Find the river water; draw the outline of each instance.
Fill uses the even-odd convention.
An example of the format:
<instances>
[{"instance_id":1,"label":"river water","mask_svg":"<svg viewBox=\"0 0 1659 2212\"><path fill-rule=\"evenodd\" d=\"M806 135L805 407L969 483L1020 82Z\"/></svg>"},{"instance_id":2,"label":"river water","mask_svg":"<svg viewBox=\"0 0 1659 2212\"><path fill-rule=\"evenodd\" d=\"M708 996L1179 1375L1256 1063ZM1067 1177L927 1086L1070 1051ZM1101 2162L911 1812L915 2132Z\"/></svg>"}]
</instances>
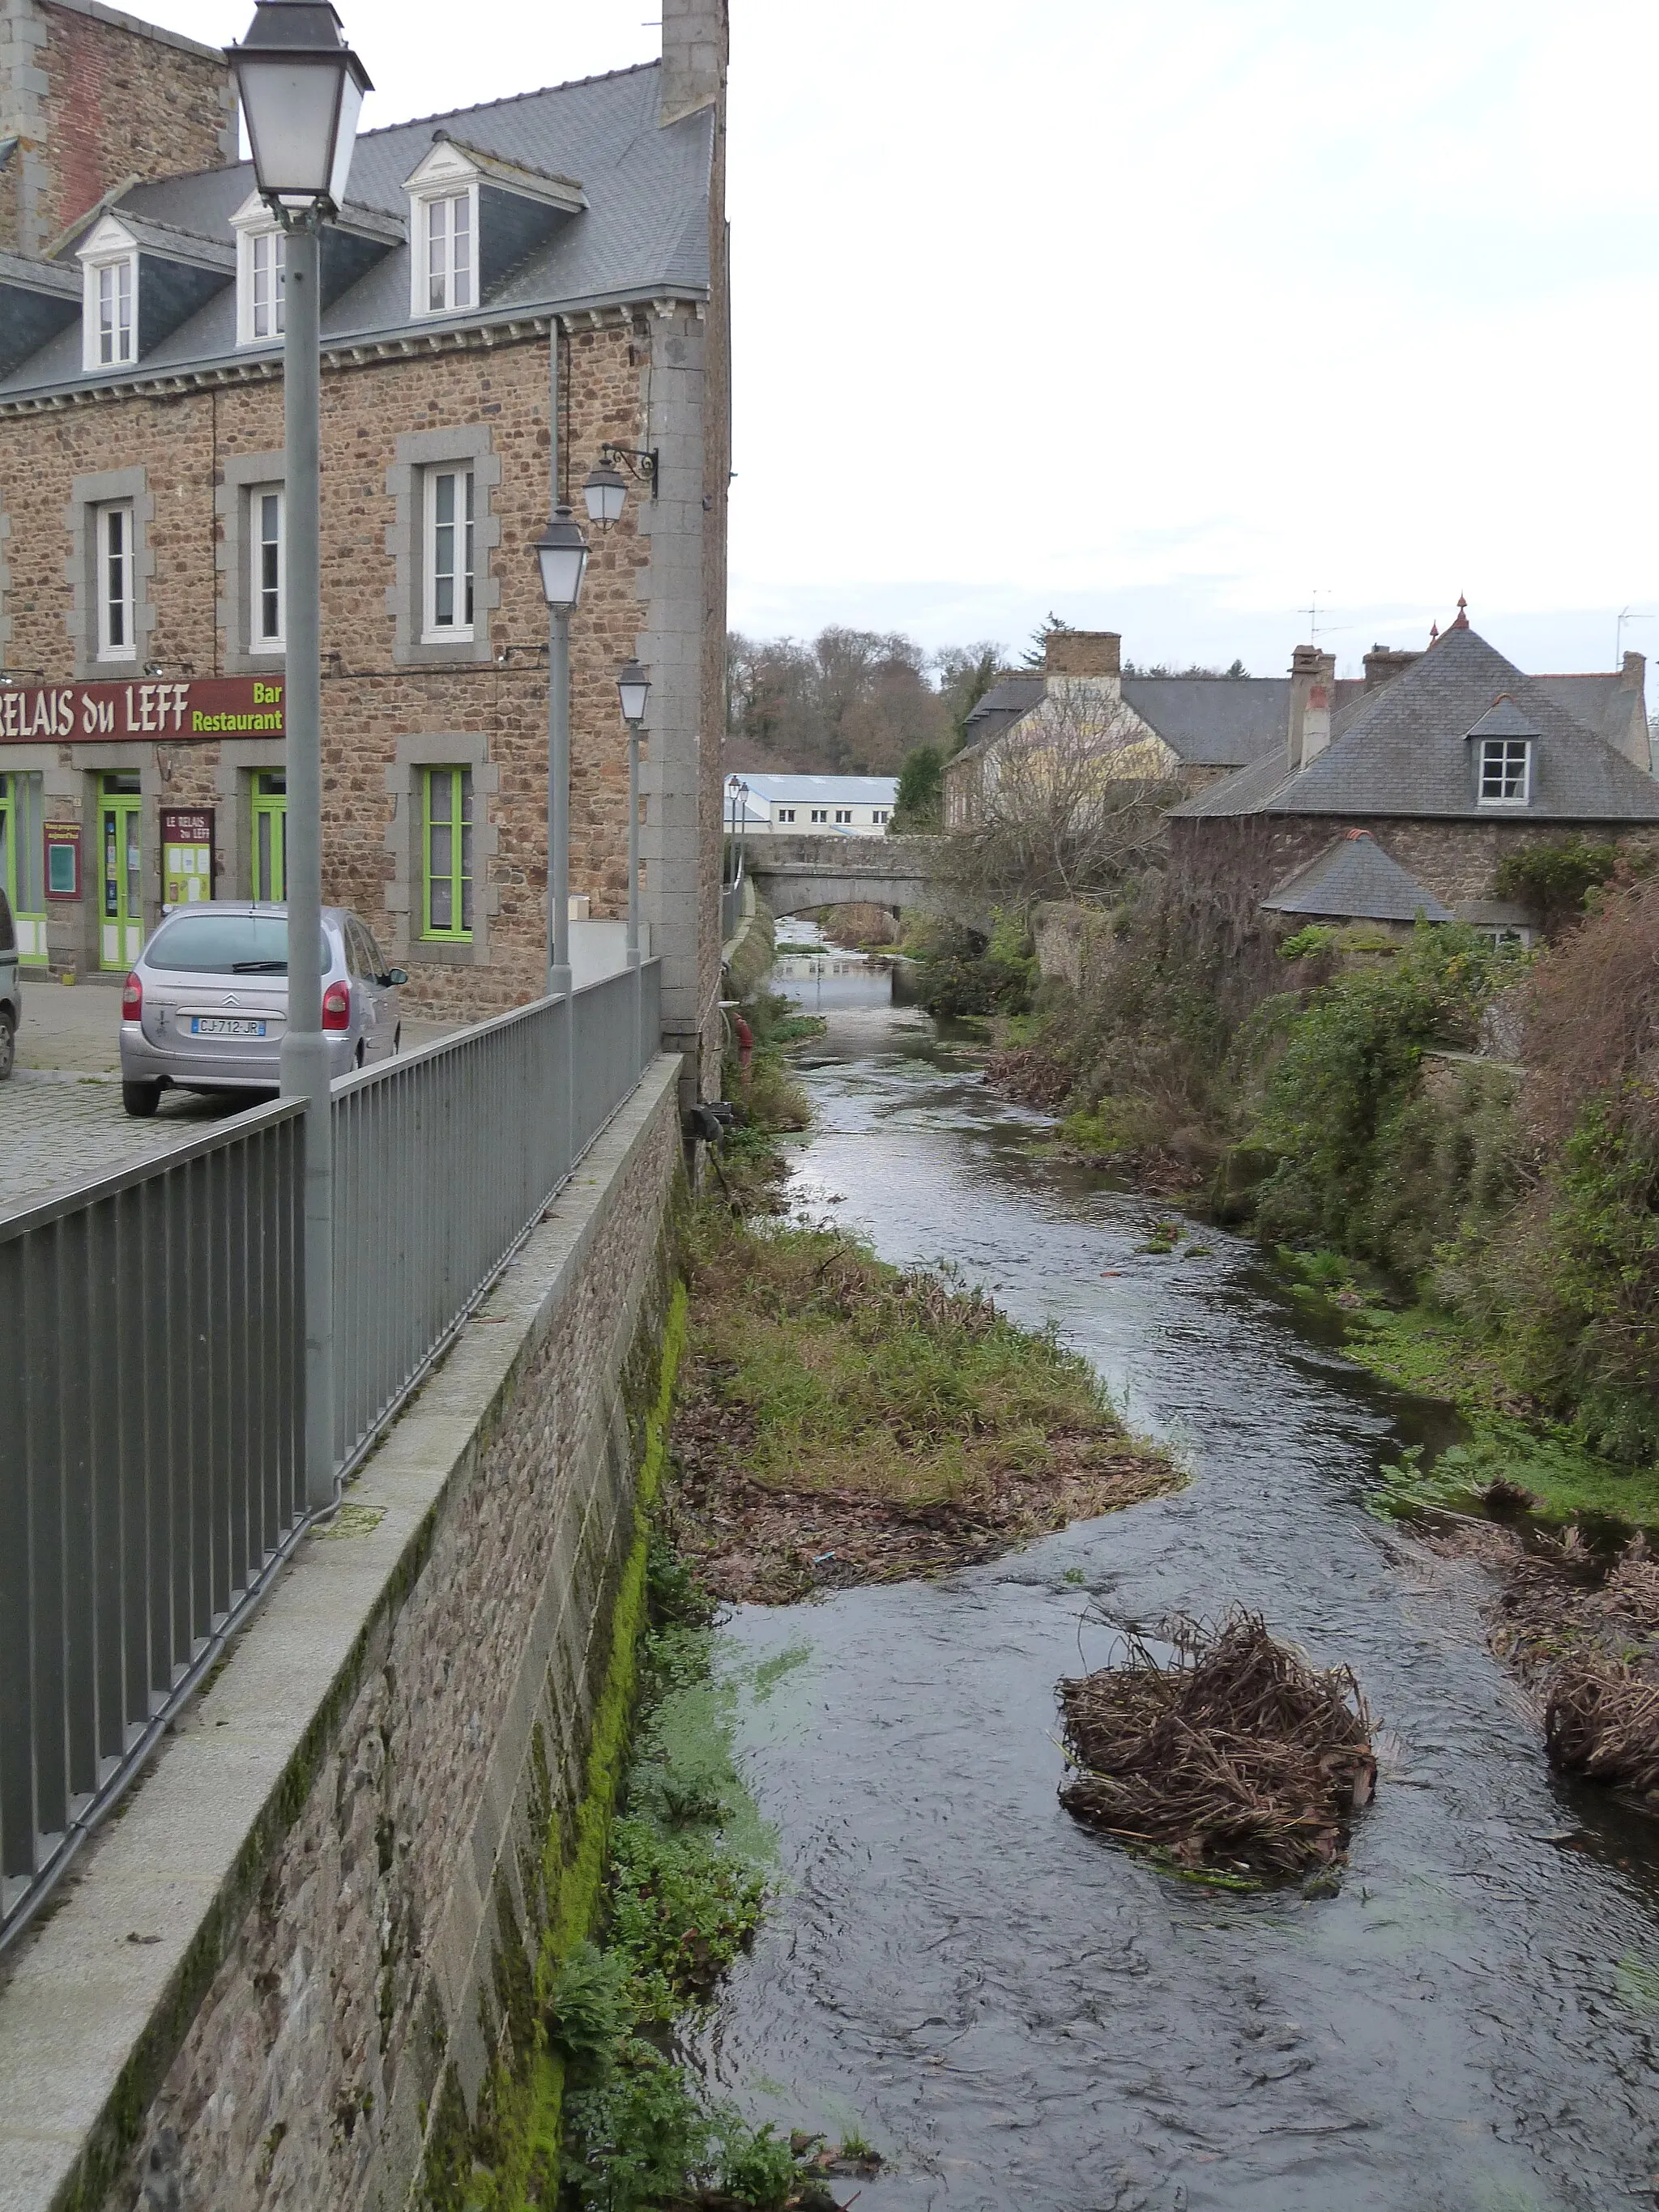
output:
<instances>
[{"instance_id":1,"label":"river water","mask_svg":"<svg viewBox=\"0 0 1659 2212\"><path fill-rule=\"evenodd\" d=\"M887 2162L859 2198L865 2212L1440 2212L1603 2208L1659 2202L1659 1856L1649 1826L1552 1778L1516 1690L1483 1646L1476 1571L1438 1564L1363 1510L1381 1451L1434 1431L1443 1415L1393 1396L1311 1335L1250 1244L1206 1228L1170 1256L1139 1252L1156 1211L1092 1174L1032 1158L1037 1121L996 1098L920 1012L892 1003L891 971L828 953L781 963L776 985L830 1023L804 1070L817 1121L794 1164L796 1200L861 1231L893 1261L952 1261L1022 1321L1054 1324L1097 1366L1136 1426L1169 1443L1192 1473L1187 1488L935 1583L848 1591L804 1607L739 1609L725 1646L744 1776L778 1837L785 1892L731 1985L702 2055L712 2076L754 2117L868 2137ZM1383 1775L1337 1898L1217 1893L1158 1875L1074 1824L1056 1803L1055 1680L1109 1656L1113 1627L1240 1601L1327 1662L1352 1664L1381 1722Z\"/></svg>"}]
</instances>

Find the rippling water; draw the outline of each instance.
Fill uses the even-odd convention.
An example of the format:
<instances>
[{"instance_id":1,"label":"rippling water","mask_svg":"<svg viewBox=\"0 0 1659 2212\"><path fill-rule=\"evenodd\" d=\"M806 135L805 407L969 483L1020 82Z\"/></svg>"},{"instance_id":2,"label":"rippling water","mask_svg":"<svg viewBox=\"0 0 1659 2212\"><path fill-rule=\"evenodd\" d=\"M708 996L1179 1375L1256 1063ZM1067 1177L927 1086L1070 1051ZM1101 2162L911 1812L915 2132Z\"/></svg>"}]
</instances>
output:
<instances>
[{"instance_id":1,"label":"rippling water","mask_svg":"<svg viewBox=\"0 0 1659 2212\"><path fill-rule=\"evenodd\" d=\"M1396 1399L1309 1336L1248 1243L1205 1229L1191 1257L1139 1253L1154 1210L1088 1174L1031 1158L1032 1119L993 1097L917 1012L890 1004L887 973L838 960L781 963L781 985L831 1023L805 1073L818 1120L795 1165L798 1197L863 1230L890 1260L953 1260L1023 1321L1053 1323L1098 1366L1138 1426L1170 1443L1194 1474L1183 1492L1072 1530L939 1583L854 1591L803 1607L740 1610L727 1644L744 1771L781 1843L788 1888L732 1984L704 2057L750 2116L866 2135L890 2160L859 2199L866 2212L927 2207L1254 2212L1514 2212L1659 2202L1659 1856L1650 1826L1552 1779L1516 1688L1483 1648L1476 1573L1433 1562L1362 1510L1381 1447L1433 1430L1435 1410ZM1383 1779L1336 1899L1218 1895L1156 1875L1074 1825L1055 1802L1054 1681L1107 1656L1110 1626L1247 1603L1325 1662L1352 1663L1383 1726Z\"/></svg>"}]
</instances>

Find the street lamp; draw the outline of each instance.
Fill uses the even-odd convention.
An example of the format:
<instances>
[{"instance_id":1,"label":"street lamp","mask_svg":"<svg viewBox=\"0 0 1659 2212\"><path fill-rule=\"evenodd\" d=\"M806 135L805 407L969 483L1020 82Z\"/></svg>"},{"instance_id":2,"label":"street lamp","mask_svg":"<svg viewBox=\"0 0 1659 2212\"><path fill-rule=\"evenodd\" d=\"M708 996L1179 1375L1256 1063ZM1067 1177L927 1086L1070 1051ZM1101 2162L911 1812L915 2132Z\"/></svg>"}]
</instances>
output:
<instances>
[{"instance_id":1,"label":"street lamp","mask_svg":"<svg viewBox=\"0 0 1659 2212\"><path fill-rule=\"evenodd\" d=\"M637 1055L643 1063L642 1014L642 987L640 932L639 862L639 750L641 732L651 689L647 672L636 659L626 664L618 673L617 686L621 710L629 731L628 896L626 945L627 965L635 975L635 1030Z\"/></svg>"},{"instance_id":2,"label":"street lamp","mask_svg":"<svg viewBox=\"0 0 1659 2212\"><path fill-rule=\"evenodd\" d=\"M548 783L548 995L569 992L571 985L568 927L569 705L569 617L580 600L588 550L586 538L568 506L559 505L534 546L543 592L550 616Z\"/></svg>"},{"instance_id":3,"label":"street lamp","mask_svg":"<svg viewBox=\"0 0 1659 2212\"><path fill-rule=\"evenodd\" d=\"M338 15L327 0L260 0L246 40L226 52L248 126L257 188L287 233L284 288L284 378L287 622L284 695L287 806L285 886L289 943L288 1012L278 1068L283 1094L305 1099L304 1171L307 1435L305 1489L309 1507L326 1506L335 1497L333 1419L332 1139L327 1048L322 1029L319 525L319 230L342 205L368 75L343 39Z\"/></svg>"}]
</instances>

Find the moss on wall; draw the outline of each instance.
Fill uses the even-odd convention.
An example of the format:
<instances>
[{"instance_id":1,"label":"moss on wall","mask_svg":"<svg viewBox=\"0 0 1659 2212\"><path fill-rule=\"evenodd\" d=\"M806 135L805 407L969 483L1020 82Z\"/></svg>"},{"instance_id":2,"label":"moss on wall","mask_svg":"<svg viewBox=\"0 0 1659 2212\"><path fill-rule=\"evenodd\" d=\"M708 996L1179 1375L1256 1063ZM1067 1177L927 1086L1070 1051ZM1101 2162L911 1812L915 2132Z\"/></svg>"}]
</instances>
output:
<instances>
[{"instance_id":1,"label":"moss on wall","mask_svg":"<svg viewBox=\"0 0 1659 2212\"><path fill-rule=\"evenodd\" d=\"M562 1963L593 1926L605 1878L612 1815L626 1760L637 1681L637 1654L645 1621L651 1514L664 1478L675 1388L686 1336L686 1291L677 1280L669 1299L649 1401L637 1430L639 1455L629 1547L592 1648L605 1652L574 1818L562 1817L540 1725L532 1732L529 1806L541 1862L523 1870L526 1911L532 1925L522 1933L507 1882L497 1877L491 1981L496 2004L493 2019L481 1991L486 2042L494 2054L471 2122L452 2066L428 2132L420 2197L434 2212L513 2212L555 2202L563 2087L563 2063L548 2045L544 2019L550 1985ZM641 1338L653 1333L645 1319Z\"/></svg>"}]
</instances>

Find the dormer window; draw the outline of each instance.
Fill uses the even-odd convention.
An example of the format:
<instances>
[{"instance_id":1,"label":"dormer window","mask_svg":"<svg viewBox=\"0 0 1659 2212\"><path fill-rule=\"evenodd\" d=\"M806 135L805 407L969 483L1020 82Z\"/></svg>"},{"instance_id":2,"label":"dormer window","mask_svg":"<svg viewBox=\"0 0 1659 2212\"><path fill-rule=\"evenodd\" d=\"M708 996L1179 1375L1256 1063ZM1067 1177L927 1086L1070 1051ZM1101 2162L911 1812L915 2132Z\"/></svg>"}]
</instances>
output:
<instances>
[{"instance_id":1,"label":"dormer window","mask_svg":"<svg viewBox=\"0 0 1659 2212\"><path fill-rule=\"evenodd\" d=\"M106 217L80 251L83 273L83 367L88 372L132 363L137 356L137 252L136 241L119 224Z\"/></svg>"},{"instance_id":2,"label":"dormer window","mask_svg":"<svg viewBox=\"0 0 1659 2212\"><path fill-rule=\"evenodd\" d=\"M578 182L528 167L479 148L461 143L441 131L405 184L409 198L412 317L418 318L474 310L510 272L546 244L587 203Z\"/></svg>"},{"instance_id":3,"label":"dormer window","mask_svg":"<svg viewBox=\"0 0 1659 2212\"><path fill-rule=\"evenodd\" d=\"M1526 806L1532 801L1534 750L1539 732L1512 697L1502 694L1468 733L1474 754L1474 796L1480 806Z\"/></svg>"},{"instance_id":4,"label":"dormer window","mask_svg":"<svg viewBox=\"0 0 1659 2212\"><path fill-rule=\"evenodd\" d=\"M445 313L474 305L474 233L472 195L469 189L422 203L425 233L426 313Z\"/></svg>"},{"instance_id":5,"label":"dormer window","mask_svg":"<svg viewBox=\"0 0 1659 2212\"><path fill-rule=\"evenodd\" d=\"M249 296L251 337L257 340L281 336L284 329L285 285L285 236L280 230L252 234L248 240L250 270Z\"/></svg>"},{"instance_id":6,"label":"dormer window","mask_svg":"<svg viewBox=\"0 0 1659 2212\"><path fill-rule=\"evenodd\" d=\"M237 341L241 345L271 343L284 332L286 234L274 223L269 208L256 196L251 196L230 219L237 234Z\"/></svg>"},{"instance_id":7,"label":"dormer window","mask_svg":"<svg viewBox=\"0 0 1659 2212\"><path fill-rule=\"evenodd\" d=\"M1481 740L1479 797L1481 804L1525 805L1529 798L1531 754L1530 739L1516 738L1486 738Z\"/></svg>"}]
</instances>

